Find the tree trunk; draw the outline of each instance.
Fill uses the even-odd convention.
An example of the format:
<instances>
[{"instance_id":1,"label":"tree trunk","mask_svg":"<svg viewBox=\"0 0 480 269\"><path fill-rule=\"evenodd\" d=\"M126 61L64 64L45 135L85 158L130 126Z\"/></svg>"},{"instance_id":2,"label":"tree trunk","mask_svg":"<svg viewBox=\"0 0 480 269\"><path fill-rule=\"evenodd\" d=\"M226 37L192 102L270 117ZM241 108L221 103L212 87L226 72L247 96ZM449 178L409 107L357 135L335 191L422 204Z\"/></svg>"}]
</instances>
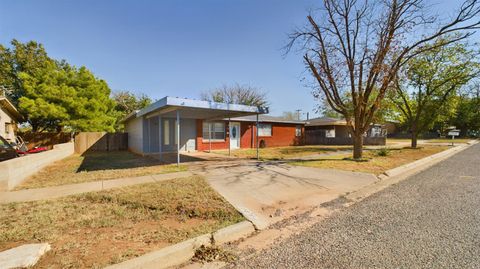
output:
<instances>
[{"instance_id":1,"label":"tree trunk","mask_svg":"<svg viewBox=\"0 0 480 269\"><path fill-rule=\"evenodd\" d=\"M411 148L416 148L417 146L417 144L418 132L416 123L415 122L412 126L411 131Z\"/></svg>"},{"instance_id":2,"label":"tree trunk","mask_svg":"<svg viewBox=\"0 0 480 269\"><path fill-rule=\"evenodd\" d=\"M418 133L416 131L412 131L411 138L411 148L416 148L417 146L417 141Z\"/></svg>"},{"instance_id":3,"label":"tree trunk","mask_svg":"<svg viewBox=\"0 0 480 269\"><path fill-rule=\"evenodd\" d=\"M354 146L353 151L353 158L356 159L361 159L363 156L363 133L357 134L358 133L354 133L353 136L353 142Z\"/></svg>"}]
</instances>

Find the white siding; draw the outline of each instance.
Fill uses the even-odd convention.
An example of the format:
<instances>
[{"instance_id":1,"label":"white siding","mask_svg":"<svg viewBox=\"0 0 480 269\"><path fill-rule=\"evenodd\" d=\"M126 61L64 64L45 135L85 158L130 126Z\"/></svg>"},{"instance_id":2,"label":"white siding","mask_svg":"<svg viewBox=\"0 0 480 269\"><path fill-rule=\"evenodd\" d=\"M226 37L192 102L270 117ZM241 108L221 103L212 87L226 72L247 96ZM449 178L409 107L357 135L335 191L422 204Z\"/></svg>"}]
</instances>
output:
<instances>
[{"instance_id":1,"label":"white siding","mask_svg":"<svg viewBox=\"0 0 480 269\"><path fill-rule=\"evenodd\" d=\"M0 135L6 139L11 141L15 141L14 127L15 121L4 111L0 106ZM6 123L10 123L8 125L9 129L7 133L6 127Z\"/></svg>"},{"instance_id":2,"label":"white siding","mask_svg":"<svg viewBox=\"0 0 480 269\"><path fill-rule=\"evenodd\" d=\"M128 146L129 150L135 153L141 154L144 153L143 150L143 118L139 117L141 118L135 118L131 120L129 120L126 124L125 129L128 134Z\"/></svg>"}]
</instances>

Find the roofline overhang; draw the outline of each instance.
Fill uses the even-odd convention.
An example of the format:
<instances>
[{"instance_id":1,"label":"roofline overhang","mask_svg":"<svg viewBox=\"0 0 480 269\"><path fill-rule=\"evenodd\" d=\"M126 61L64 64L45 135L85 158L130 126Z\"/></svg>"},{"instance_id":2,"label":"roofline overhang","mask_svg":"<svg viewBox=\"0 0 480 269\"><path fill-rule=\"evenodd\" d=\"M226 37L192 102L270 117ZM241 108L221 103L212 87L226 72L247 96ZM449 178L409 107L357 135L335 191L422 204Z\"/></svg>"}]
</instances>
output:
<instances>
[{"instance_id":1,"label":"roofline overhang","mask_svg":"<svg viewBox=\"0 0 480 269\"><path fill-rule=\"evenodd\" d=\"M272 123L282 123L291 124L304 125L307 123L303 121L296 121L284 120L286 121L280 120L271 120L259 119L259 122ZM256 120L242 119L238 119L232 118L229 120L233 121L246 122L253 122ZM229 119L224 119L227 120Z\"/></svg>"},{"instance_id":2,"label":"roofline overhang","mask_svg":"<svg viewBox=\"0 0 480 269\"><path fill-rule=\"evenodd\" d=\"M21 122L23 119L22 115L20 113L15 106L11 103L9 99L4 96L3 96L1 97L0 98L0 105L5 108L9 115L13 118L18 122Z\"/></svg>"},{"instance_id":3,"label":"roofline overhang","mask_svg":"<svg viewBox=\"0 0 480 269\"><path fill-rule=\"evenodd\" d=\"M268 113L268 107L259 107L236 104L221 103L217 102L198 100L174 97L167 96L147 107L138 111L134 111L121 120L122 124L134 118L144 117L150 117L154 115L158 115L180 109L199 109L223 111L228 112L230 117L236 117ZM216 118L221 119L226 117Z\"/></svg>"}]
</instances>

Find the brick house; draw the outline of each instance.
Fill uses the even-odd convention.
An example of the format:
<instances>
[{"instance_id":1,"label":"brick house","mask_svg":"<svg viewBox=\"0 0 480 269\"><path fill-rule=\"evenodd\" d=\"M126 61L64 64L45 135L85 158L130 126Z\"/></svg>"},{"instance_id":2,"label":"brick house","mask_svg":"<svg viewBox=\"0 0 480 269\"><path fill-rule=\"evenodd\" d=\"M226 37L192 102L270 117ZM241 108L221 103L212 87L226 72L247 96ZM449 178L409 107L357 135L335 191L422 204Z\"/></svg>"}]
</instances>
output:
<instances>
[{"instance_id":1,"label":"brick house","mask_svg":"<svg viewBox=\"0 0 480 269\"><path fill-rule=\"evenodd\" d=\"M221 103L173 97L165 97L143 109L132 113L122 120L125 125L125 129L128 134L128 147L130 151L140 154L154 154L174 152L178 155L182 152L201 151L221 149L256 148L258 146L272 147L279 146L299 145L303 143L304 121L291 121L279 118L267 116L268 109L242 105Z\"/></svg>"},{"instance_id":2,"label":"brick house","mask_svg":"<svg viewBox=\"0 0 480 269\"><path fill-rule=\"evenodd\" d=\"M229 145L231 149L246 148L256 148L256 116L245 116L243 117L230 118L230 121L225 120L210 122L202 120L197 120L196 124L197 128L196 150L202 151L222 149L228 149ZM301 121L286 120L282 118L265 115L259 115L258 136L260 147L275 147L284 146L303 145L303 138L305 122ZM211 129L209 137L209 127Z\"/></svg>"}]
</instances>

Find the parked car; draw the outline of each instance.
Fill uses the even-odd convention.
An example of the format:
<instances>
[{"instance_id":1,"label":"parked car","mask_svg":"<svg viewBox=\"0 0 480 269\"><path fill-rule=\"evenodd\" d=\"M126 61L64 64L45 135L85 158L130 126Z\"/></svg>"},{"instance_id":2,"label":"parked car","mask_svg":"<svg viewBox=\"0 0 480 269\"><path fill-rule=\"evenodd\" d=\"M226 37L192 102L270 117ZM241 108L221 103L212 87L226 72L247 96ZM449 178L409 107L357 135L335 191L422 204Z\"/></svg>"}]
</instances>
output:
<instances>
[{"instance_id":1,"label":"parked car","mask_svg":"<svg viewBox=\"0 0 480 269\"><path fill-rule=\"evenodd\" d=\"M0 137L0 161L3 161L15 158L19 156L16 151L10 144L8 141L1 136Z\"/></svg>"},{"instance_id":2,"label":"parked car","mask_svg":"<svg viewBox=\"0 0 480 269\"><path fill-rule=\"evenodd\" d=\"M16 136L15 142L10 142L10 144L16 151L20 156L23 156L27 154L43 152L48 150L48 148L46 147L37 146L29 150L27 146L28 142L25 142L22 137L18 136Z\"/></svg>"}]
</instances>

